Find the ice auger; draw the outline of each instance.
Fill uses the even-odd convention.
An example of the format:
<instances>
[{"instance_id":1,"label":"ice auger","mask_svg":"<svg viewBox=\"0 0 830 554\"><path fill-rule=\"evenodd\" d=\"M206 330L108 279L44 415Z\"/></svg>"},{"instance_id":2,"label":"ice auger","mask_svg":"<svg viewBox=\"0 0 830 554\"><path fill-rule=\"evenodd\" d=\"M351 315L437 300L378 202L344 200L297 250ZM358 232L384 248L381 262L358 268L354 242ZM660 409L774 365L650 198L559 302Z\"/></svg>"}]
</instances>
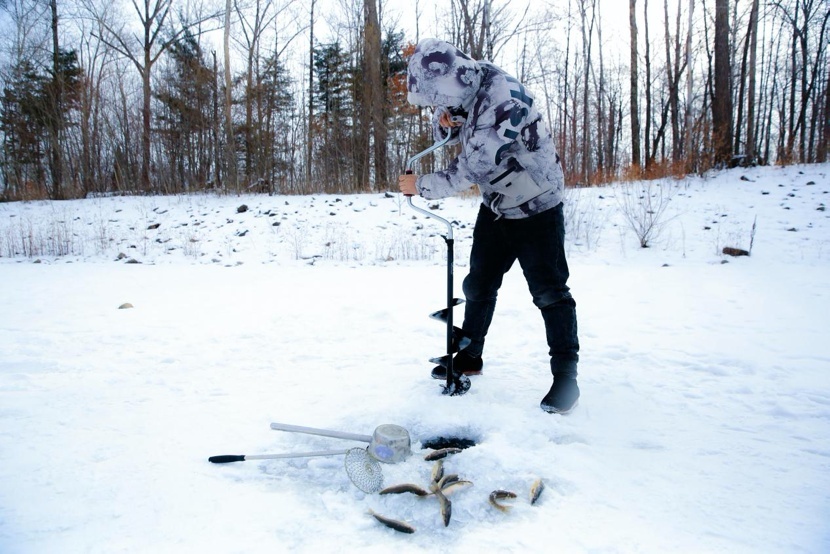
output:
<instances>
[{"instance_id":1,"label":"ice auger","mask_svg":"<svg viewBox=\"0 0 830 554\"><path fill-rule=\"evenodd\" d=\"M447 245L447 304L445 308L430 314L431 318L444 322L447 327L446 343L447 353L442 356L430 359L431 362L440 365L446 369L447 380L442 393L451 396L461 395L467 392L471 386L470 379L460 372L456 373L453 367L453 355L468 345L471 340L461 328L453 326L453 307L462 304L465 300L453 297L454 238L452 224L447 220L435 214L413 204L411 195L406 195L408 205L414 210L428 217L442 222L447 228L447 235L442 235ZM447 137L408 159L406 166L406 174L414 173L411 168L414 162L423 157L444 146L449 141L451 133L447 132Z\"/></svg>"}]
</instances>

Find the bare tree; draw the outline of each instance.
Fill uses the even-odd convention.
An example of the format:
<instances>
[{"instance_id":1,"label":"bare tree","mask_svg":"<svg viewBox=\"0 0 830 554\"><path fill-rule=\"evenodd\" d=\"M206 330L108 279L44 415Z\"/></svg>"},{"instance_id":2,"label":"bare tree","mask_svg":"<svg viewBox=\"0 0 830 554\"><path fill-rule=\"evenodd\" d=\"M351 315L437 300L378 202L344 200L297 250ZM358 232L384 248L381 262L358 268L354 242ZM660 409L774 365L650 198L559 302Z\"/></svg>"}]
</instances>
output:
<instances>
[{"instance_id":1,"label":"bare tree","mask_svg":"<svg viewBox=\"0 0 830 554\"><path fill-rule=\"evenodd\" d=\"M52 56L53 80L51 95L50 139L51 159L52 189L53 199L64 199L63 181L62 130L63 110L62 106L63 84L61 61L61 54L59 38L57 0L50 0L52 40L53 48Z\"/></svg>"},{"instance_id":2,"label":"bare tree","mask_svg":"<svg viewBox=\"0 0 830 554\"><path fill-rule=\"evenodd\" d=\"M632 167L639 168L641 161L640 127L639 112L639 92L638 83L639 79L638 70L638 34L636 14L636 0L629 0L630 55L630 110L632 153Z\"/></svg>"},{"instance_id":3,"label":"bare tree","mask_svg":"<svg viewBox=\"0 0 830 554\"><path fill-rule=\"evenodd\" d=\"M245 62L243 103L245 112L245 119L241 129L243 141L246 186L250 187L256 184L260 186L269 180L269 174L271 146L267 126L270 116L267 110L264 94L262 67L264 34L274 25L274 35L279 35L279 30L289 29L287 38L279 45L273 45L277 50L270 55L270 69L274 72L285 50L298 35L305 31L305 26L299 24L290 11L294 1L256 0L243 4L238 0L234 0L234 7L242 34L236 39L243 51Z\"/></svg>"},{"instance_id":4,"label":"bare tree","mask_svg":"<svg viewBox=\"0 0 830 554\"><path fill-rule=\"evenodd\" d=\"M224 16L223 42L224 64L224 98L225 144L225 167L228 181L225 185L225 189L238 190L238 181L235 134L232 111L233 97L233 84L231 68L230 40L231 26L232 0L226 0Z\"/></svg>"},{"instance_id":5,"label":"bare tree","mask_svg":"<svg viewBox=\"0 0 830 554\"><path fill-rule=\"evenodd\" d=\"M375 189L385 187L387 178L387 152L386 148L387 134L386 124L384 116L384 91L385 87L382 81L381 36L376 0L364 0L363 64L364 84L363 82L364 116L365 124L371 126L374 155L374 167Z\"/></svg>"},{"instance_id":6,"label":"bare tree","mask_svg":"<svg viewBox=\"0 0 830 554\"><path fill-rule=\"evenodd\" d=\"M606 91L604 52L602 34L601 0L594 0L594 7L596 15L596 28L598 47L598 61L599 68L598 83L595 68L591 68L594 76L596 95L596 113L597 131L596 138L597 146L596 151L598 172L604 175L607 169L606 164L606 159L610 158L608 150L608 144L614 139L611 137L606 137L606 121L607 115L605 111ZM608 119L613 121L613 114Z\"/></svg>"},{"instance_id":7,"label":"bare tree","mask_svg":"<svg viewBox=\"0 0 830 554\"><path fill-rule=\"evenodd\" d=\"M246 67L245 74L245 93L244 97L245 113L245 122L243 127L245 171L246 185L250 186L257 177L263 177L254 169L254 152L262 151L262 146L254 129L254 107L257 94L257 79L255 75L258 71L260 42L263 34L273 20L279 15L271 0L254 0L252 8L253 14L249 19L246 11L242 9L239 2L235 0L234 7L239 21L244 43Z\"/></svg>"},{"instance_id":8,"label":"bare tree","mask_svg":"<svg viewBox=\"0 0 830 554\"><path fill-rule=\"evenodd\" d=\"M314 130L312 122L314 117L314 22L314 13L316 0L310 0L309 40L308 91L308 111L306 119L307 128L306 145L306 181L307 187L311 187L312 180L313 158Z\"/></svg>"},{"instance_id":9,"label":"bare tree","mask_svg":"<svg viewBox=\"0 0 830 554\"><path fill-rule=\"evenodd\" d=\"M744 113L744 107L754 103L754 99L751 94L747 94L747 80L752 69L749 66L754 31L753 26L753 19L757 23L757 16L753 13L756 8L755 3L753 3L750 15L750 21L744 41L742 50L740 72L738 80L738 92L737 113L734 131L735 139L734 151L735 155L739 155L743 151L741 142L743 137ZM746 120L751 120L752 116L748 115ZM748 122L748 129L752 124ZM748 144L745 150L749 150Z\"/></svg>"},{"instance_id":10,"label":"bare tree","mask_svg":"<svg viewBox=\"0 0 830 554\"><path fill-rule=\"evenodd\" d=\"M688 23L685 51L686 64L688 73L687 80L685 116L684 154L686 157L686 170L691 171L693 167L692 143L693 135L693 114L692 110L693 102L694 78L692 59L692 42L695 0L689 0Z\"/></svg>"},{"instance_id":11,"label":"bare tree","mask_svg":"<svg viewBox=\"0 0 830 554\"><path fill-rule=\"evenodd\" d=\"M651 52L649 28L648 5L648 0L644 0L644 31L645 35L644 39L645 45L644 61L645 67L645 117L646 117L644 134L645 154L645 165L646 171L650 169L654 162L654 156L650 147L652 120L652 81L651 58Z\"/></svg>"},{"instance_id":12,"label":"bare tree","mask_svg":"<svg viewBox=\"0 0 830 554\"><path fill-rule=\"evenodd\" d=\"M105 112L105 103L111 98L105 98L104 87L106 81L112 77L110 68L114 52L106 47L100 40L90 40L89 29L82 28L81 33L80 63L86 74L83 84L83 91L80 97L80 130L79 167L82 192L103 191L111 184L106 175L105 167L111 167L113 145L107 146L107 142L104 138L104 131L110 118L114 118L114 114Z\"/></svg>"},{"instance_id":13,"label":"bare tree","mask_svg":"<svg viewBox=\"0 0 830 554\"><path fill-rule=\"evenodd\" d=\"M791 10L781 1L776 1L772 4L790 26L792 35L790 58L791 77L790 82L789 115L786 144L783 153L783 158L787 161L794 159L796 142L798 142L799 161L808 161L809 157L807 143L807 114L809 106L813 102L818 77L826 63L825 43L830 11L825 2L813 0L795 0L795 7ZM824 13L820 12L822 4L825 4ZM815 58L809 57L815 51ZM818 37L812 36L817 31Z\"/></svg>"},{"instance_id":14,"label":"bare tree","mask_svg":"<svg viewBox=\"0 0 830 554\"><path fill-rule=\"evenodd\" d=\"M825 73L825 80L824 84L825 90L825 96L823 113L819 120L822 121L822 137L819 143L817 158L818 162L828 162L828 149L830 146L830 76Z\"/></svg>"},{"instance_id":15,"label":"bare tree","mask_svg":"<svg viewBox=\"0 0 830 554\"><path fill-rule=\"evenodd\" d=\"M181 22L179 29L174 29L170 18L174 0L144 0L141 4L136 0L132 0L132 6L139 21L142 32L140 36L133 34L125 24L115 25L104 13L107 8L94 5L93 0L83 0L87 8L99 23L102 30L99 37L108 46L130 61L139 73L142 83L142 156L141 183L144 190L152 190L150 174L151 158L151 102L152 96L151 77L154 66L162 55L188 30L215 16L201 17L192 22Z\"/></svg>"},{"instance_id":16,"label":"bare tree","mask_svg":"<svg viewBox=\"0 0 830 554\"><path fill-rule=\"evenodd\" d=\"M757 58L758 31L759 11L759 0L753 0L750 17L749 30L750 37L749 52L749 79L747 101L747 124L746 149L747 161L754 164L756 156L756 129L755 125Z\"/></svg>"},{"instance_id":17,"label":"bare tree","mask_svg":"<svg viewBox=\"0 0 830 554\"><path fill-rule=\"evenodd\" d=\"M591 146L590 133L589 90L588 83L590 79L592 64L593 32L596 19L595 0L588 0L580 0L580 16L582 37L583 71L584 85L583 89L582 122L583 135L582 142L582 156L581 175L584 184L589 184L591 180ZM590 18L588 16L588 1L591 9Z\"/></svg>"},{"instance_id":18,"label":"bare tree","mask_svg":"<svg viewBox=\"0 0 830 554\"><path fill-rule=\"evenodd\" d=\"M492 0L450 0L449 14L445 14L449 26L448 35L450 41L476 59L492 60L499 55L501 48L517 36L528 23L529 4L525 8L521 17L515 17L510 10L512 2L506 1L497 7Z\"/></svg>"},{"instance_id":19,"label":"bare tree","mask_svg":"<svg viewBox=\"0 0 830 554\"><path fill-rule=\"evenodd\" d=\"M625 220L637 237L641 248L650 248L659 237L661 233L672 218L669 212L670 205L676 191L668 182L651 180L644 182L637 182L619 183L616 187L616 201Z\"/></svg>"},{"instance_id":20,"label":"bare tree","mask_svg":"<svg viewBox=\"0 0 830 554\"><path fill-rule=\"evenodd\" d=\"M728 165L732 158L732 127L733 117L729 36L729 0L716 0L714 53L715 63L714 94L712 109L712 113L715 157L715 164Z\"/></svg>"},{"instance_id":21,"label":"bare tree","mask_svg":"<svg viewBox=\"0 0 830 554\"><path fill-rule=\"evenodd\" d=\"M666 70L669 89L668 94L668 102L672 131L672 162L676 163L680 161L682 149L682 143L680 135L680 114L679 99L680 81L687 65L681 54L681 0L678 0L676 15L675 31L673 39L673 52L672 47L672 38L669 26L669 17L668 0L664 0L664 14L666 61Z\"/></svg>"}]
</instances>

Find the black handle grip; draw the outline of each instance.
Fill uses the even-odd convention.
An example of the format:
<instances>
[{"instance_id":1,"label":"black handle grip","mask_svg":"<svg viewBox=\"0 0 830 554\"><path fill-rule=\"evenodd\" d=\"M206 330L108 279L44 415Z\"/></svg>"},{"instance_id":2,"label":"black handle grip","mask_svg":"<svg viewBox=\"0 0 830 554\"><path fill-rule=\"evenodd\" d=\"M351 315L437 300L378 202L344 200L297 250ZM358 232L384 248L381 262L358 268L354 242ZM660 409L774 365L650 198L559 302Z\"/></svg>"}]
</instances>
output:
<instances>
[{"instance_id":1,"label":"black handle grip","mask_svg":"<svg viewBox=\"0 0 830 554\"><path fill-rule=\"evenodd\" d=\"M214 456L209 458L209 462L214 463L229 463L234 462L245 461L245 455L221 455L219 456Z\"/></svg>"}]
</instances>

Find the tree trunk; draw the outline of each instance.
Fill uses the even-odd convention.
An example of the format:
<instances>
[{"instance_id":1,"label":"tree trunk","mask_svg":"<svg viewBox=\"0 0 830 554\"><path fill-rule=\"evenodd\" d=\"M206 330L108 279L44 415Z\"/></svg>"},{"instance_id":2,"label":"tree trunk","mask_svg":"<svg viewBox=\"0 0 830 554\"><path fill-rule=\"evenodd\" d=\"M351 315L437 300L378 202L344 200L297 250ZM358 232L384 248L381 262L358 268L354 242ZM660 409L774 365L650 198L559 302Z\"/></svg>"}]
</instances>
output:
<instances>
[{"instance_id":1,"label":"tree trunk","mask_svg":"<svg viewBox=\"0 0 830 554\"><path fill-rule=\"evenodd\" d=\"M373 135L374 163L374 187L369 187L369 190L379 190L387 186L387 155L386 148L387 136L386 123L384 115L385 108L384 85L382 78L381 34L377 9L375 0L364 0L364 64L365 70L364 97L369 112L365 115L371 123Z\"/></svg>"},{"instance_id":2,"label":"tree trunk","mask_svg":"<svg viewBox=\"0 0 830 554\"><path fill-rule=\"evenodd\" d=\"M224 54L224 111L226 144L225 149L225 155L227 179L227 189L238 193L238 183L235 138L232 113L232 76L230 64L230 39L232 4L232 0L226 0L226 6L224 24L223 46Z\"/></svg>"},{"instance_id":3,"label":"tree trunk","mask_svg":"<svg viewBox=\"0 0 830 554\"><path fill-rule=\"evenodd\" d=\"M606 120L605 103L606 99L604 63L602 35L601 0L595 0L594 10L600 14L596 19L599 62L599 81L596 92L597 98L596 97L597 111L596 115L597 121L597 144L596 148L597 162L597 171L603 176L607 168L606 151Z\"/></svg>"},{"instance_id":4,"label":"tree trunk","mask_svg":"<svg viewBox=\"0 0 830 554\"><path fill-rule=\"evenodd\" d=\"M244 166L243 187L249 187L252 185L257 173L254 169L254 134L253 130L254 122L253 111L256 93L255 94L254 68L255 46L252 45L249 50L247 58L246 69L245 100L244 155Z\"/></svg>"},{"instance_id":5,"label":"tree trunk","mask_svg":"<svg viewBox=\"0 0 830 554\"><path fill-rule=\"evenodd\" d=\"M819 162L826 162L830 161L828 157L828 149L830 146L830 75L826 74L825 87L825 94L823 115L822 119L823 123L823 137L821 140L817 160Z\"/></svg>"},{"instance_id":6,"label":"tree trunk","mask_svg":"<svg viewBox=\"0 0 830 554\"><path fill-rule=\"evenodd\" d=\"M673 87L671 100L672 106L672 163L679 163L682 154L680 124L680 114L679 97L680 83L685 65L681 57L681 1L683 0L678 0L675 26L674 49Z\"/></svg>"},{"instance_id":7,"label":"tree trunk","mask_svg":"<svg viewBox=\"0 0 830 554\"><path fill-rule=\"evenodd\" d=\"M365 191L372 190L369 167L371 159L370 150L372 146L372 131L375 130L374 143L375 158L379 149L376 123L382 122L382 113L379 118L377 112L382 110L380 74L380 52L381 42L377 11L375 0L363 0L363 42L362 46L363 54L361 69L362 78L360 99L361 103L358 107L359 129L358 147L359 151L355 153L357 168L357 182L358 190ZM375 179L381 179L381 176L376 174ZM375 169L377 169L377 159L375 159Z\"/></svg>"},{"instance_id":8,"label":"tree trunk","mask_svg":"<svg viewBox=\"0 0 830 554\"><path fill-rule=\"evenodd\" d=\"M746 152L748 163L754 163L756 156L756 131L755 127L756 95L756 73L757 53L758 31L759 9L759 0L753 0L750 18L750 37L749 68L747 102L747 119Z\"/></svg>"},{"instance_id":9,"label":"tree trunk","mask_svg":"<svg viewBox=\"0 0 830 554\"><path fill-rule=\"evenodd\" d=\"M482 26L484 47L483 51L484 59L492 61L494 53L494 48L491 25L491 0L483 0L484 3L483 8L483 13Z\"/></svg>"},{"instance_id":10,"label":"tree trunk","mask_svg":"<svg viewBox=\"0 0 830 554\"><path fill-rule=\"evenodd\" d=\"M646 107L645 109L646 117L644 139L645 149L645 167L647 171L653 165L654 157L650 148L652 116L652 95L651 72L650 43L648 19L648 0L644 0L644 20L645 42L645 69L646 73L645 78L645 91Z\"/></svg>"},{"instance_id":11,"label":"tree trunk","mask_svg":"<svg viewBox=\"0 0 830 554\"><path fill-rule=\"evenodd\" d=\"M750 23L744 43L741 59L741 64L738 88L738 96L737 117L734 123L734 144L733 151L736 156L741 153L741 144L745 103L746 97L746 89L749 67L748 67L751 42L752 27Z\"/></svg>"},{"instance_id":12,"label":"tree trunk","mask_svg":"<svg viewBox=\"0 0 830 554\"><path fill-rule=\"evenodd\" d=\"M570 59L571 37L572 27L571 23L572 7L572 0L569 0L567 21L566 44L562 77L564 87L562 107L562 127L559 152L561 157L565 159L564 169L567 175L573 174L574 166L574 158L570 144L569 136L571 112L569 108L570 92Z\"/></svg>"},{"instance_id":13,"label":"tree trunk","mask_svg":"<svg viewBox=\"0 0 830 554\"><path fill-rule=\"evenodd\" d=\"M143 98L142 107L142 158L141 175L142 191L151 192L150 168L151 146L151 90L150 75L151 55L149 42L145 43L144 58L144 65L141 73ZM146 28L146 37L149 38L149 28Z\"/></svg>"},{"instance_id":14,"label":"tree trunk","mask_svg":"<svg viewBox=\"0 0 830 554\"><path fill-rule=\"evenodd\" d=\"M669 23L668 0L664 0L664 25L666 61L666 73L669 87L668 96L668 108L672 125L672 148L673 152L672 161L676 161L674 145L677 143L678 124L678 97L677 93L678 87L676 66L672 63L671 35Z\"/></svg>"},{"instance_id":15,"label":"tree trunk","mask_svg":"<svg viewBox=\"0 0 830 554\"><path fill-rule=\"evenodd\" d=\"M309 67L308 96L307 134L306 155L306 182L308 190L312 191L312 173L313 165L312 161L313 155L314 127L313 123L314 119L314 105L313 101L314 95L314 11L316 0L311 0L310 5L310 23L309 28L310 32L309 47Z\"/></svg>"},{"instance_id":16,"label":"tree trunk","mask_svg":"<svg viewBox=\"0 0 830 554\"><path fill-rule=\"evenodd\" d=\"M214 188L221 188L221 164L222 154L220 145L221 127L221 120L219 117L219 83L218 64L216 50L212 50L213 70L213 103L212 110L213 114L212 129L212 135L214 152L212 156L214 165L214 171L213 184Z\"/></svg>"},{"instance_id":17,"label":"tree trunk","mask_svg":"<svg viewBox=\"0 0 830 554\"><path fill-rule=\"evenodd\" d=\"M583 136L582 139L582 158L581 171L582 183L586 185L590 184L591 162L591 140L589 102L589 85L591 70L591 52L592 46L594 14L592 8L592 15L590 24L588 23L587 10L587 0L581 0L580 12L582 27L583 65L583 84L582 127Z\"/></svg>"},{"instance_id":18,"label":"tree trunk","mask_svg":"<svg viewBox=\"0 0 830 554\"><path fill-rule=\"evenodd\" d=\"M715 68L714 91L715 96L712 108L715 158L713 162L727 167L732 157L732 101L729 32L729 0L716 0L715 34L714 47Z\"/></svg>"},{"instance_id":19,"label":"tree trunk","mask_svg":"<svg viewBox=\"0 0 830 554\"><path fill-rule=\"evenodd\" d=\"M58 200L64 199L61 142L61 132L63 116L62 111L63 76L60 61L57 2L56 0L50 0L53 49L53 85L51 110L52 114L50 127L51 171L53 183L52 190L52 198Z\"/></svg>"},{"instance_id":20,"label":"tree trunk","mask_svg":"<svg viewBox=\"0 0 830 554\"><path fill-rule=\"evenodd\" d=\"M632 150L632 165L636 170L640 167L641 161L641 155L639 110L638 99L639 95L638 84L638 32L636 18L636 0L629 0L630 44L630 108L631 128Z\"/></svg>"},{"instance_id":21,"label":"tree trunk","mask_svg":"<svg viewBox=\"0 0 830 554\"><path fill-rule=\"evenodd\" d=\"M690 0L688 20L688 25L685 49L687 72L687 85L686 96L685 119L684 154L686 160L686 171L691 172L694 166L692 159L693 117L692 113L693 99L694 75L692 60L692 33L694 14L694 0Z\"/></svg>"}]
</instances>

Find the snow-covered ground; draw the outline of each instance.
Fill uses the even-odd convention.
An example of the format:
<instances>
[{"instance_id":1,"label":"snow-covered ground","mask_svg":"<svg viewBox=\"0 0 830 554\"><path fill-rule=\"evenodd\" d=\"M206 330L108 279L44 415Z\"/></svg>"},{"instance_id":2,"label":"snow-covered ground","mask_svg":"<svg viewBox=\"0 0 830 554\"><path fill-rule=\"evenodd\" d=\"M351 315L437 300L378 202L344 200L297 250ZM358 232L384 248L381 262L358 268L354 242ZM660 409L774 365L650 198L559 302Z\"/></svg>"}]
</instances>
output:
<instances>
[{"instance_id":1,"label":"snow-covered ground","mask_svg":"<svg viewBox=\"0 0 830 554\"><path fill-rule=\"evenodd\" d=\"M443 352L445 328L426 315L442 307L446 293L443 227L412 212L398 195L283 197L254 196L122 197L0 205L0 553L366 552L830 552L830 244L830 165L728 170L700 178L577 190L568 192L569 259L580 327L580 407L568 417L548 415L537 407L550 385L543 325L517 266L507 275L485 352L485 371L465 397L444 398L426 360ZM384 422L402 425L411 434L414 454L404 463L383 466L384 482L428 484L432 467L420 443L439 436L470 438L478 444L445 460L446 470L474 483L452 494L452 521L444 527L435 497L365 494L350 483L340 456L211 465L206 458L220 454L271 454L353 447L361 443L270 430L273 421L369 435ZM456 295L460 294L477 204L473 196L439 201L436 212L456 222ZM645 199L657 217L656 232L644 250L624 214L642 222ZM490 507L487 496L497 488L518 493L508 514ZM418 530L409 536L380 525L368 510L409 523ZM538 503L530 506L528 492L538 477L547 485ZM725 257L723 247L751 249L751 257Z\"/></svg>"}]
</instances>

